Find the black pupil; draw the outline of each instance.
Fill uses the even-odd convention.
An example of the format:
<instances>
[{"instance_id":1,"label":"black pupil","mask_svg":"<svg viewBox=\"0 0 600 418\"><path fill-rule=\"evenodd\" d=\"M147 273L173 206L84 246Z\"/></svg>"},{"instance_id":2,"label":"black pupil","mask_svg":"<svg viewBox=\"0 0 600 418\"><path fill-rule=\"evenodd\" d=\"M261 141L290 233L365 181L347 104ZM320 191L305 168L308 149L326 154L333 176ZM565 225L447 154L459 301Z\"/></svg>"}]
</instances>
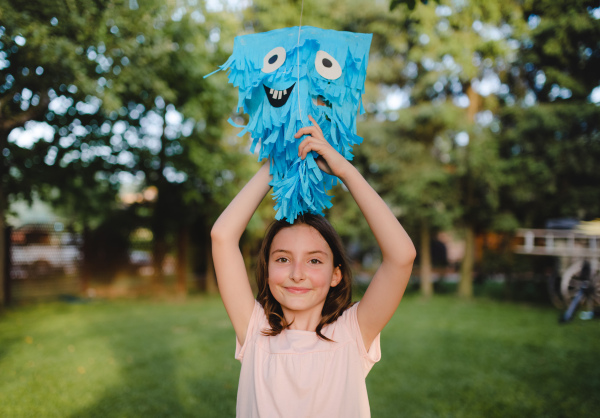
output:
<instances>
[{"instance_id":1,"label":"black pupil","mask_svg":"<svg viewBox=\"0 0 600 418\"><path fill-rule=\"evenodd\" d=\"M322 61L324 67L329 68L333 67L332 66L332 62L329 59L325 58Z\"/></svg>"},{"instance_id":2,"label":"black pupil","mask_svg":"<svg viewBox=\"0 0 600 418\"><path fill-rule=\"evenodd\" d=\"M278 55L276 54L274 55L273 56L269 58L268 62L269 64L273 64L277 61L278 57Z\"/></svg>"}]
</instances>

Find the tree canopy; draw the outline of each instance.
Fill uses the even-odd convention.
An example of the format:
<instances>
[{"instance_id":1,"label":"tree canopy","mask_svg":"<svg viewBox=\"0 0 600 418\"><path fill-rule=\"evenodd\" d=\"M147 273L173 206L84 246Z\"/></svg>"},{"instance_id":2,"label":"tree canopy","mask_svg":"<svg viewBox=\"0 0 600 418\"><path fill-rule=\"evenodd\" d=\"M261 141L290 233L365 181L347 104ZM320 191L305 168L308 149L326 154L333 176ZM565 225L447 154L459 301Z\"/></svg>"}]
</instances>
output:
<instances>
[{"instance_id":1,"label":"tree canopy","mask_svg":"<svg viewBox=\"0 0 600 418\"><path fill-rule=\"evenodd\" d=\"M421 243L420 255L427 259L428 243L437 230L458 229L469 243L477 233L490 230L509 231L519 226L542 226L548 218L569 216L584 219L597 217L600 209L599 175L595 167L600 158L598 122L600 97L600 2L591 0L431 1L395 0L388 2L305 0L302 25L373 34L364 104L368 114L361 117L357 131L366 141L355 149L355 163ZM220 4L193 0L146 1L132 0L30 1L0 0L0 230L10 201L38 196L67 213L77 228L94 227L112 221L114 213L124 208L118 197L124 184L154 193L128 207L132 221L123 222L125 229L141 225L152 229L157 264L176 242L194 241L200 249L203 269L210 270L207 248L209 226L255 166L247 151L249 140L236 138L234 130L223 125L235 106L235 89L220 75L203 79L228 58L235 35L299 25L301 2L254 0L247 8L231 10ZM370 251L374 244L365 223L345 192L339 188L331 216L344 237L356 245L358 254ZM464 264L465 295L469 295L474 261L467 257ZM261 231L264 222L254 219L251 227Z\"/></svg>"},{"instance_id":2,"label":"tree canopy","mask_svg":"<svg viewBox=\"0 0 600 418\"><path fill-rule=\"evenodd\" d=\"M237 20L232 13L212 13L196 1L186 2L86 1L74 3L57 0L48 2L3 2L1 9L0 73L4 84L0 85L0 146L3 156L0 166L0 217L3 221L8 202L18 198L31 199L34 194L53 202L72 216L71 220L81 226L98 224L120 205L116 197L124 183L135 183L143 187L154 187L157 192L149 221L158 239L164 239L183 224L210 223L215 214L214 201L223 201L227 184L222 178L235 178L241 156L224 151L221 140L225 116L231 112L233 95L223 91L213 80L202 79L227 57L228 51L223 49L221 39L232 39Z\"/></svg>"}]
</instances>

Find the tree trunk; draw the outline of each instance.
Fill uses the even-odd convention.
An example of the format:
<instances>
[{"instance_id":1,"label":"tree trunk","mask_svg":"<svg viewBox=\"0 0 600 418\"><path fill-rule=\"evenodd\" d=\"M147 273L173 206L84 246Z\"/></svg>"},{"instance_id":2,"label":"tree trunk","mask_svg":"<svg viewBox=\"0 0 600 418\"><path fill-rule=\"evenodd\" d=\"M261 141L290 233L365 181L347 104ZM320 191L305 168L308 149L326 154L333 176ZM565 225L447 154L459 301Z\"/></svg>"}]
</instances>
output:
<instances>
[{"instance_id":1,"label":"tree trunk","mask_svg":"<svg viewBox=\"0 0 600 418\"><path fill-rule=\"evenodd\" d=\"M179 228L177 240L177 294L181 296L187 296L188 267L189 241L189 230L184 224Z\"/></svg>"},{"instance_id":2,"label":"tree trunk","mask_svg":"<svg viewBox=\"0 0 600 418\"><path fill-rule=\"evenodd\" d=\"M167 246L165 236L161 234L155 234L153 238L153 250L152 254L153 268L154 271L153 276L153 284L155 293L162 293L164 290L165 280L163 268L164 261L166 254L167 250Z\"/></svg>"},{"instance_id":3,"label":"tree trunk","mask_svg":"<svg viewBox=\"0 0 600 418\"><path fill-rule=\"evenodd\" d=\"M153 256L154 282L153 284L155 293L163 293L165 289L165 277L163 269L164 260L168 251L167 240L167 230L166 221L169 216L168 204L168 183L164 175L165 163L165 150L167 146L167 140L164 129L161 138L161 147L158 154L159 162L159 166L156 172L158 177L155 185L157 189L157 196L153 210L152 221L153 243ZM164 111L161 116L164 122Z\"/></svg>"},{"instance_id":4,"label":"tree trunk","mask_svg":"<svg viewBox=\"0 0 600 418\"><path fill-rule=\"evenodd\" d=\"M8 249L7 234L6 213L8 209L8 191L4 188L9 176L9 164L4 156L0 156L0 307L8 305L10 295L10 279L8 270L7 249ZM0 151L4 151L7 147L8 143L8 135L16 128L23 127L25 123L31 120L37 120L46 113L50 100L47 90L44 92L40 93L40 100L38 106L32 106L27 110L11 116L4 113L4 106L6 102L0 101Z\"/></svg>"},{"instance_id":5,"label":"tree trunk","mask_svg":"<svg viewBox=\"0 0 600 418\"><path fill-rule=\"evenodd\" d=\"M473 295L473 270L474 262L475 240L475 235L473 225L467 225L465 228L465 253L461 264L460 275L460 279L458 291L459 296L465 298L471 298Z\"/></svg>"},{"instance_id":6,"label":"tree trunk","mask_svg":"<svg viewBox=\"0 0 600 418\"><path fill-rule=\"evenodd\" d=\"M7 227L6 222L6 215L8 203L8 190L5 190L5 182L8 178L8 168L5 157L1 156L0 159L0 307L7 305L7 300L8 294L7 290L10 283L7 271L6 248L7 244L5 240ZM0 151L4 150L8 142L8 135L12 129L3 127L0 131ZM2 118L2 107L0 104L0 122Z\"/></svg>"},{"instance_id":7,"label":"tree trunk","mask_svg":"<svg viewBox=\"0 0 600 418\"><path fill-rule=\"evenodd\" d=\"M83 239L81 251L82 259L80 263L80 280L81 292L84 297L88 295L89 286L91 281L91 274L92 270L91 263L91 253L90 248L91 234L89 226L85 225L83 229Z\"/></svg>"},{"instance_id":8,"label":"tree trunk","mask_svg":"<svg viewBox=\"0 0 600 418\"><path fill-rule=\"evenodd\" d=\"M473 123L476 115L479 111L481 107L482 103L482 97L476 92L471 83L469 83L466 90L467 97L469 98L469 105L467 109L467 117L469 121Z\"/></svg>"},{"instance_id":9,"label":"tree trunk","mask_svg":"<svg viewBox=\"0 0 600 418\"><path fill-rule=\"evenodd\" d=\"M431 244L431 237L429 224L426 220L421 223L421 236L420 265L420 287L422 295L426 297L431 297L433 293L432 274Z\"/></svg>"},{"instance_id":10,"label":"tree trunk","mask_svg":"<svg viewBox=\"0 0 600 418\"><path fill-rule=\"evenodd\" d=\"M464 178L463 194L465 194L464 199L467 212L465 231L465 254L461 264L460 277L460 281L458 291L459 296L465 298L471 298L473 295L473 274L475 258L475 238L474 225L469 223L469 213L477 209L475 207L472 173L469 167L470 162L468 156L470 147L475 138L471 138L466 148L466 152L467 156L465 162L467 165L467 171ZM466 92L469 99L469 105L467 111L467 118L473 125L475 122L475 116L480 109L482 104L482 97L478 94L469 82Z\"/></svg>"},{"instance_id":11,"label":"tree trunk","mask_svg":"<svg viewBox=\"0 0 600 418\"><path fill-rule=\"evenodd\" d=\"M6 251L8 243L6 242L7 234L7 228L5 219L6 207L6 201L5 199L1 175L0 178L0 307L8 305L10 278L8 274L7 267Z\"/></svg>"}]
</instances>

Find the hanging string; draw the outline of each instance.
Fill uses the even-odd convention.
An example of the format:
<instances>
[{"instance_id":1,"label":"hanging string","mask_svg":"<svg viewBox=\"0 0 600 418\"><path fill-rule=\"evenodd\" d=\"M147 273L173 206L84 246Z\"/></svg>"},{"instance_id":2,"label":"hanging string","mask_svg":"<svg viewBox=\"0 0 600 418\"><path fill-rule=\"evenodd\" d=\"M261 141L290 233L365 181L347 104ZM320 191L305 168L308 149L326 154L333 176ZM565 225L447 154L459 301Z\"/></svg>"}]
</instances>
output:
<instances>
[{"instance_id":1,"label":"hanging string","mask_svg":"<svg viewBox=\"0 0 600 418\"><path fill-rule=\"evenodd\" d=\"M297 52L297 66L298 70L297 77L297 83L298 89L297 93L298 97L298 106L300 118L301 121L302 119L301 109L300 92L300 40L302 23L303 9L304 0L302 0L301 7L300 21L298 33Z\"/></svg>"}]
</instances>

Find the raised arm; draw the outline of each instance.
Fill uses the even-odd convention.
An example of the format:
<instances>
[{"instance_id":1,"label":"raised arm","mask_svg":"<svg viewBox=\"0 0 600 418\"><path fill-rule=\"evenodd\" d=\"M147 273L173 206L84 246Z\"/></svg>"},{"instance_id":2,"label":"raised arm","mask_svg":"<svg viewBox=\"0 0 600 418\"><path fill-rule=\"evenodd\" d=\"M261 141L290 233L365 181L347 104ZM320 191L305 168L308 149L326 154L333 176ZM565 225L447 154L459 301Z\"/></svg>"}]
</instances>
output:
<instances>
[{"instance_id":1,"label":"raised arm","mask_svg":"<svg viewBox=\"0 0 600 418\"><path fill-rule=\"evenodd\" d=\"M368 349L375 338L389 321L394 313L406 289L416 254L415 248L409 236L377 192L372 188L356 168L341 155L325 140L321 131L312 117L313 126L301 129L296 136L308 135L299 147L299 155L304 159L309 151L315 151L323 158L317 161L321 168L339 177L349 190L365 218L377 241L382 253L382 261L359 305L357 315L364 343Z\"/></svg>"},{"instance_id":2,"label":"raised arm","mask_svg":"<svg viewBox=\"0 0 600 418\"><path fill-rule=\"evenodd\" d=\"M269 183L271 179L269 172L269 164L266 162L232 201L216 221L211 231L213 261L216 273L220 294L235 331L240 344L244 343L249 322L254 306L254 297L248 279L247 272L239 245L240 239L256 209L270 189Z\"/></svg>"}]
</instances>

